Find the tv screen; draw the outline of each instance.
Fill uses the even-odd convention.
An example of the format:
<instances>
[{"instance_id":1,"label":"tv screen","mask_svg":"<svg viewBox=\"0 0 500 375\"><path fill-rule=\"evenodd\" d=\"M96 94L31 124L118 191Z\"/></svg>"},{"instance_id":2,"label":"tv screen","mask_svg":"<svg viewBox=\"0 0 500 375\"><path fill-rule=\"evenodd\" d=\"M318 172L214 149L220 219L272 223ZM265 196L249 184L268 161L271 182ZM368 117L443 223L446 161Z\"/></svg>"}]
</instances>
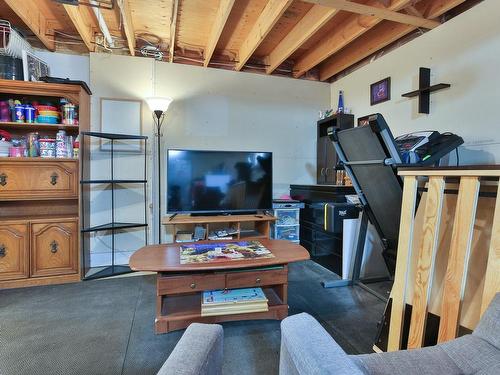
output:
<instances>
[{"instance_id":1,"label":"tv screen","mask_svg":"<svg viewBox=\"0 0 500 375\"><path fill-rule=\"evenodd\" d=\"M215 213L267 210L272 209L272 153L266 152L204 151L169 149L167 157L167 212L172 213Z\"/></svg>"}]
</instances>

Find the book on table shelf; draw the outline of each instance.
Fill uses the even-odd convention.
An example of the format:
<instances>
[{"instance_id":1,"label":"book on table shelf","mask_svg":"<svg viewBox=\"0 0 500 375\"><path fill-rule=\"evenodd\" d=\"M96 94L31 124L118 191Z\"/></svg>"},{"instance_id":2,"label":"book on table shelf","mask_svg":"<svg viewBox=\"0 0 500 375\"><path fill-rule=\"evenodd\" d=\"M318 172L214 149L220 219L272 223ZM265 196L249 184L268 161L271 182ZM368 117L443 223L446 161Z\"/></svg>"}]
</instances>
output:
<instances>
[{"instance_id":1,"label":"book on table shelf","mask_svg":"<svg viewBox=\"0 0 500 375\"><path fill-rule=\"evenodd\" d=\"M243 288L241 289L231 289L208 291L203 292L202 296L201 311L201 316L210 316L234 314L258 312L268 311L268 300L261 288Z\"/></svg>"}]
</instances>

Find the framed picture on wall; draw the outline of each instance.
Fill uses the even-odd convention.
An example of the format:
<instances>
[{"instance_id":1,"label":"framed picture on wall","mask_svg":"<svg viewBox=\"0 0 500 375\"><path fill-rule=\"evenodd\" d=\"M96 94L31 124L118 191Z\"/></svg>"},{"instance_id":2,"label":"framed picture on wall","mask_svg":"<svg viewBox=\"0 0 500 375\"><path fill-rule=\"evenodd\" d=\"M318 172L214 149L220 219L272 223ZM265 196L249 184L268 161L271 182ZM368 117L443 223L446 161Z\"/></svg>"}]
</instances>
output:
<instances>
[{"instance_id":1,"label":"framed picture on wall","mask_svg":"<svg viewBox=\"0 0 500 375\"><path fill-rule=\"evenodd\" d=\"M391 82L390 77L384 79L374 83L370 85L370 105L374 105L390 100L390 86Z\"/></svg>"},{"instance_id":2,"label":"framed picture on wall","mask_svg":"<svg viewBox=\"0 0 500 375\"><path fill-rule=\"evenodd\" d=\"M134 135L142 135L142 100L128 99L100 98L100 114L101 132L106 133ZM142 142L135 140L115 140L113 143L113 150L123 152L141 152ZM102 138L101 143L101 151L111 151L111 141Z\"/></svg>"}]
</instances>

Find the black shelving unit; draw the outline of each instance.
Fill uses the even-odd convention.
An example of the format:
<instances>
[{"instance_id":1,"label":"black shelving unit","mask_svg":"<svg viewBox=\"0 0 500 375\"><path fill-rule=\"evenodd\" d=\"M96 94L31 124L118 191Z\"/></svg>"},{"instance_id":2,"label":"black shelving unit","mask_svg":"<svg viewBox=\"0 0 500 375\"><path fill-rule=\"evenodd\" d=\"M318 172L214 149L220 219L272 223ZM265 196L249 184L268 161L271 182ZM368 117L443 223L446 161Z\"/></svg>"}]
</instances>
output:
<instances>
[{"instance_id":1,"label":"black shelving unit","mask_svg":"<svg viewBox=\"0 0 500 375\"><path fill-rule=\"evenodd\" d=\"M129 229L144 228L145 246L148 241L147 206L147 136L93 132L82 132L80 141L81 159L81 173L82 179L80 182L83 191L85 186L87 193L83 195L81 207L82 215L81 239L83 252L84 276L85 280L93 279L116 275L131 272L130 266L122 265L115 265L115 232ZM114 179L115 165L114 167L115 146L114 142L117 140L136 140L143 143L142 152L144 156L144 178L140 179ZM144 222L119 222L115 221L115 188L117 184L123 185L130 184L142 184L144 197ZM89 179L90 172L86 169L85 163L90 161L90 147L87 150L85 141L86 137L93 137L110 140L110 179ZM84 210L90 210L90 206L88 201L91 185L101 185L103 184L110 185L111 189L111 222L94 226L88 226L88 221L86 219L91 213ZM111 264L107 266L90 267L90 241L87 237L89 233L105 231L111 232ZM100 269L97 272L91 272L94 268ZM85 155L87 151L89 155Z\"/></svg>"}]
</instances>

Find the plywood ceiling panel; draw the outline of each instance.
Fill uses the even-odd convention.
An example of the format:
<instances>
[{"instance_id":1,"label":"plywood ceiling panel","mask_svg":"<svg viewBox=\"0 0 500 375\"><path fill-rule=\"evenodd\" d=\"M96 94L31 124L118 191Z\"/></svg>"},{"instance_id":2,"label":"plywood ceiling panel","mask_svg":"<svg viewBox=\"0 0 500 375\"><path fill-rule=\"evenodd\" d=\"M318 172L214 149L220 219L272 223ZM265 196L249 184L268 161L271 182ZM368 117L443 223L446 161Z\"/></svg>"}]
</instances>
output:
<instances>
[{"instance_id":1,"label":"plywood ceiling panel","mask_svg":"<svg viewBox=\"0 0 500 375\"><path fill-rule=\"evenodd\" d=\"M254 56L259 57L264 57L270 54L279 43L293 28L313 6L313 4L300 1L294 1L290 7L286 11L254 53Z\"/></svg>"},{"instance_id":2,"label":"plywood ceiling panel","mask_svg":"<svg viewBox=\"0 0 500 375\"><path fill-rule=\"evenodd\" d=\"M145 34L150 34L160 39L163 46L168 46L170 38L170 25L172 13L173 0L129 0L130 8L132 15L133 23L136 35Z\"/></svg>"},{"instance_id":3,"label":"plywood ceiling panel","mask_svg":"<svg viewBox=\"0 0 500 375\"><path fill-rule=\"evenodd\" d=\"M250 32L252 28L266 4L268 0L237 0L234 5L223 32L217 45L216 50L226 50L235 53L237 52L245 39Z\"/></svg>"},{"instance_id":4,"label":"plywood ceiling panel","mask_svg":"<svg viewBox=\"0 0 500 375\"><path fill-rule=\"evenodd\" d=\"M184 47L205 48L208 40L217 9L219 5L219 0L190 0L186 1L180 1L177 23L177 31L176 44L180 47Z\"/></svg>"}]
</instances>

